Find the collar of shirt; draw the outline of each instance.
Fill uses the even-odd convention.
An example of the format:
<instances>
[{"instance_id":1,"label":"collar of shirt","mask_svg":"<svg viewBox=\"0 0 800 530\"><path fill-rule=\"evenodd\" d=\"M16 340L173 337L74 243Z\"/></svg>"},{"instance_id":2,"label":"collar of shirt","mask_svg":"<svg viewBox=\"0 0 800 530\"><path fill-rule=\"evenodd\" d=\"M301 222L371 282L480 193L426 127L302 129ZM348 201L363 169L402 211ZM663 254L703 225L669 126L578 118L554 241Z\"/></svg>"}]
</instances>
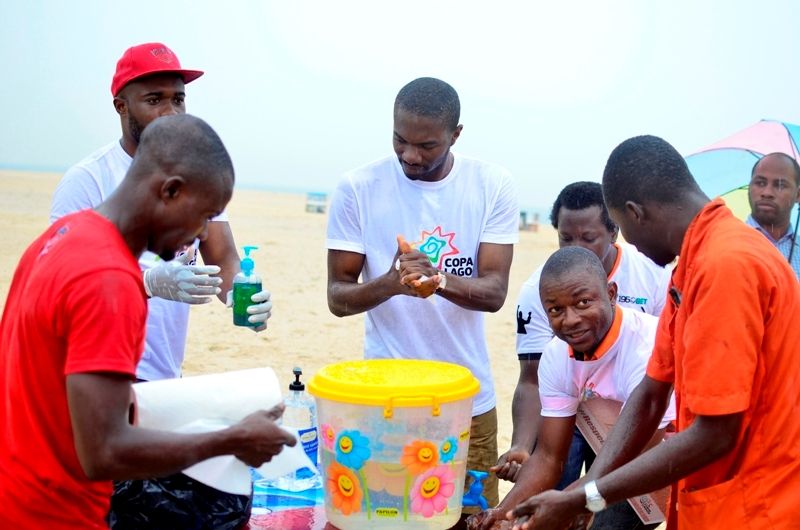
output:
<instances>
[{"instance_id":1,"label":"collar of shirt","mask_svg":"<svg viewBox=\"0 0 800 530\"><path fill-rule=\"evenodd\" d=\"M612 323L607 333L595 350L590 354L586 355L581 352L575 352L571 346L568 347L568 352L570 357L580 361L592 361L600 359L616 342L619 337L623 318L622 310L619 305L615 305Z\"/></svg>"},{"instance_id":2,"label":"collar of shirt","mask_svg":"<svg viewBox=\"0 0 800 530\"><path fill-rule=\"evenodd\" d=\"M773 244L777 244L787 240L791 240L793 233L791 222L786 233L778 240L773 239L770 233L766 230L750 215L746 219L746 224L754 228L760 232L768 238Z\"/></svg>"}]
</instances>

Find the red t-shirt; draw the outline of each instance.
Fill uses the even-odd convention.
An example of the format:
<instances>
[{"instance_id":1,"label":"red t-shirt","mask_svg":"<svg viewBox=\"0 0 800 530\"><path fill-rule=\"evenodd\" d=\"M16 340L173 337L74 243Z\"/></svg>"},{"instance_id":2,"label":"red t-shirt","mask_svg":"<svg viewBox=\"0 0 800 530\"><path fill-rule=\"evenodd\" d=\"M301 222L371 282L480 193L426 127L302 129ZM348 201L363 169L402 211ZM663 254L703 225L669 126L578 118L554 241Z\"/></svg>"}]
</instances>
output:
<instances>
[{"instance_id":1,"label":"red t-shirt","mask_svg":"<svg viewBox=\"0 0 800 530\"><path fill-rule=\"evenodd\" d=\"M104 528L112 489L111 481L89 481L77 459L66 393L66 375L90 372L116 372L134 377L136 364L143 350L146 313L146 299L137 262L114 225L93 211L85 211L62 218L54 224L26 250L15 272L0 325L0 395L3 399L0 420L0 528L29 529L69 529Z\"/></svg>"},{"instance_id":2,"label":"red t-shirt","mask_svg":"<svg viewBox=\"0 0 800 530\"><path fill-rule=\"evenodd\" d=\"M680 480L673 493L677 495L677 518L671 518L669 527L685 529L777 529L800 527L800 375L797 356L800 345L800 285L784 257L759 233L736 219L719 199L703 207L687 229L671 285L681 294L679 307L673 296L663 311L647 374L657 380L674 383L678 410L678 431L686 430L698 415L723 415L743 412L743 423L734 449L729 454Z\"/></svg>"}]
</instances>

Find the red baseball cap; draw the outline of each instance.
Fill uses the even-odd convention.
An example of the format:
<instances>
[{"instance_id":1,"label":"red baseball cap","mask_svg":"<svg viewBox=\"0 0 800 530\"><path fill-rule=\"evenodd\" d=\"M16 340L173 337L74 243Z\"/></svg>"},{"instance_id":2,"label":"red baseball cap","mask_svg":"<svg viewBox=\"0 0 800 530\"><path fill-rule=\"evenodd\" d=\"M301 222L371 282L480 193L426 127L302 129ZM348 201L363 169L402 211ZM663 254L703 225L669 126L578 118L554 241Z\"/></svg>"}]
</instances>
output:
<instances>
[{"instance_id":1,"label":"red baseball cap","mask_svg":"<svg viewBox=\"0 0 800 530\"><path fill-rule=\"evenodd\" d=\"M173 72L182 76L184 83L188 83L203 75L204 71L182 69L178 58L171 49L161 43L145 43L128 48L117 63L116 71L112 80L111 91L113 96L117 96L124 86L138 78L158 73Z\"/></svg>"}]
</instances>

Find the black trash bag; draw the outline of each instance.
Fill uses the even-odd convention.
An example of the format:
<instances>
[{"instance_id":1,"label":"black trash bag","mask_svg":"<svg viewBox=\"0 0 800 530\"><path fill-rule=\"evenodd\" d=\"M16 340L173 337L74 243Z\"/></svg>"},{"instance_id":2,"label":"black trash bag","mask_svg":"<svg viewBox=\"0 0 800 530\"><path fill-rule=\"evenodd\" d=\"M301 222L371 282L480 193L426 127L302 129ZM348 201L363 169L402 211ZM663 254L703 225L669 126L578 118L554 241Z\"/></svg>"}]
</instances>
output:
<instances>
[{"instance_id":1,"label":"black trash bag","mask_svg":"<svg viewBox=\"0 0 800 530\"><path fill-rule=\"evenodd\" d=\"M112 530L233 530L244 528L250 518L252 506L252 490L250 495L238 495L222 492L198 482L181 473L157 479L115 482L109 515L109 525Z\"/></svg>"}]
</instances>

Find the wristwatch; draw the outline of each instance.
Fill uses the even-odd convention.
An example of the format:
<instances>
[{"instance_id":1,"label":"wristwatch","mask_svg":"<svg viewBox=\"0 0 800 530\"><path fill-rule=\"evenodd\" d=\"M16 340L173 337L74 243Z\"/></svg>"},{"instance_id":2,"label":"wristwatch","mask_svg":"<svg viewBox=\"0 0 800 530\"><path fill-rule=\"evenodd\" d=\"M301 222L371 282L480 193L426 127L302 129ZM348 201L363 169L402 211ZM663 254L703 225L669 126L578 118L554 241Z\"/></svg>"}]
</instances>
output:
<instances>
[{"instance_id":1,"label":"wristwatch","mask_svg":"<svg viewBox=\"0 0 800 530\"><path fill-rule=\"evenodd\" d=\"M599 512L605 509L607 505L606 501L600 493L594 480L585 484L584 489L586 497L586 508L592 512L595 513Z\"/></svg>"},{"instance_id":2,"label":"wristwatch","mask_svg":"<svg viewBox=\"0 0 800 530\"><path fill-rule=\"evenodd\" d=\"M438 274L439 278L439 284L437 285L436 292L443 292L446 287L447 281L447 277L443 272L439 272Z\"/></svg>"}]
</instances>

